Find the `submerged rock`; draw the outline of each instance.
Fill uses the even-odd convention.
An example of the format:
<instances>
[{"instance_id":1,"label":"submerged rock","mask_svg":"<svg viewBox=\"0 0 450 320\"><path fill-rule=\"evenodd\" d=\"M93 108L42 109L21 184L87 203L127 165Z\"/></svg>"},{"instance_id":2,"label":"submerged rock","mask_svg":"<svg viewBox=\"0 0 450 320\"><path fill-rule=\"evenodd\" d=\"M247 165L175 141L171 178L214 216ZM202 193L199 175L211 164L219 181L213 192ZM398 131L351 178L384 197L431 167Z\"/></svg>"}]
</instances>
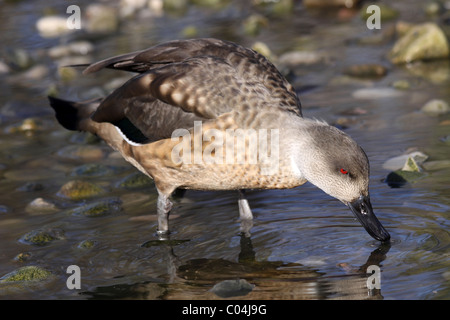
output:
<instances>
[{"instance_id":1,"label":"submerged rock","mask_svg":"<svg viewBox=\"0 0 450 320\"><path fill-rule=\"evenodd\" d=\"M402 37L396 42L389 54L390 61L397 64L409 63L418 60L430 60L444 58L448 58L450 53L449 44L445 34L440 27L433 23L425 23L413 27Z\"/></svg>"},{"instance_id":2,"label":"submerged rock","mask_svg":"<svg viewBox=\"0 0 450 320\"><path fill-rule=\"evenodd\" d=\"M389 173L385 180L385 181L390 187L394 188L398 188L403 186L408 183L413 183L422 178L426 176L428 174L421 172L416 172L408 171L399 170Z\"/></svg>"},{"instance_id":3,"label":"submerged rock","mask_svg":"<svg viewBox=\"0 0 450 320\"><path fill-rule=\"evenodd\" d=\"M84 181L79 180L75 180L67 183L61 187L57 194L57 195L74 200L84 199L101 195L105 193L104 189L92 183Z\"/></svg>"},{"instance_id":4,"label":"submerged rock","mask_svg":"<svg viewBox=\"0 0 450 320\"><path fill-rule=\"evenodd\" d=\"M36 266L25 266L11 272L7 274L0 278L0 282L7 282L28 281L40 281L49 278L52 274L51 272L43 268Z\"/></svg>"},{"instance_id":5,"label":"submerged rock","mask_svg":"<svg viewBox=\"0 0 450 320\"><path fill-rule=\"evenodd\" d=\"M139 171L128 176L123 179L118 183L118 187L128 189L136 189L149 187L153 185L153 180Z\"/></svg>"},{"instance_id":6,"label":"submerged rock","mask_svg":"<svg viewBox=\"0 0 450 320\"><path fill-rule=\"evenodd\" d=\"M213 286L213 287L210 291L220 297L225 298L240 296L246 295L252 291L255 286L251 284L244 279L237 280L225 280L220 282Z\"/></svg>"},{"instance_id":7,"label":"submerged rock","mask_svg":"<svg viewBox=\"0 0 450 320\"><path fill-rule=\"evenodd\" d=\"M400 187L408 183L413 183L427 175L418 163L422 163L424 160L420 156L416 157L410 155L405 162L400 170L396 170L388 174L385 181L389 186L395 188Z\"/></svg>"},{"instance_id":8,"label":"submerged rock","mask_svg":"<svg viewBox=\"0 0 450 320\"><path fill-rule=\"evenodd\" d=\"M78 248L83 249L90 249L96 245L96 241L92 240L91 240L87 239L89 240L84 240L79 243Z\"/></svg>"},{"instance_id":9,"label":"submerged rock","mask_svg":"<svg viewBox=\"0 0 450 320\"><path fill-rule=\"evenodd\" d=\"M121 210L121 203L120 199L114 198L110 198L112 199L107 199L98 201L70 210L69 213L73 215L89 217L99 217L111 214L112 213L117 212Z\"/></svg>"},{"instance_id":10,"label":"submerged rock","mask_svg":"<svg viewBox=\"0 0 450 320\"><path fill-rule=\"evenodd\" d=\"M355 65L348 67L344 69L344 74L354 77L363 78L379 78L385 76L387 73L387 68L381 65L377 64L363 64L361 65Z\"/></svg>"},{"instance_id":11,"label":"submerged rock","mask_svg":"<svg viewBox=\"0 0 450 320\"><path fill-rule=\"evenodd\" d=\"M41 229L37 229L29 232L22 236L19 241L25 244L33 245L38 246L44 246L49 244L55 240L60 240L64 238L64 232L60 229L53 229L45 230Z\"/></svg>"},{"instance_id":12,"label":"submerged rock","mask_svg":"<svg viewBox=\"0 0 450 320\"><path fill-rule=\"evenodd\" d=\"M88 164L82 165L73 169L71 175L74 176L86 176L93 177L104 176L109 175L115 172L115 168L106 165L94 163L90 163Z\"/></svg>"}]
</instances>

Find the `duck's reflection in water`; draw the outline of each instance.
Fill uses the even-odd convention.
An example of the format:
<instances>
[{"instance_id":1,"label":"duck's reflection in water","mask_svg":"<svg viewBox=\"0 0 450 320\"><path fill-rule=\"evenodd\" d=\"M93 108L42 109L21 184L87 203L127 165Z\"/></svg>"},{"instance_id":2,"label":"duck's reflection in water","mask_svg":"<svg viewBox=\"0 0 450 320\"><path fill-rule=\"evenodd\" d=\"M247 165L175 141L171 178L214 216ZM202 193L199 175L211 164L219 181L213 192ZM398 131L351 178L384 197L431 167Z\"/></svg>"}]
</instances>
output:
<instances>
[{"instance_id":1,"label":"duck's reflection in water","mask_svg":"<svg viewBox=\"0 0 450 320\"><path fill-rule=\"evenodd\" d=\"M221 299L225 298L257 300L275 299L284 300L319 299L383 299L382 289L368 289L368 277L372 275L366 271L369 266L380 266L390 248L390 244L382 244L371 252L365 263L358 267L352 267L345 263L337 263L339 269L345 271L338 274L330 275L311 267L305 266L298 263L291 263L279 261L259 261L255 259L256 253L248 234L242 233L240 237L240 251L237 262L224 259L208 259L204 258L182 261L175 254L176 246L187 240L169 240L164 241L152 240L144 243L143 247L159 247L167 265L167 274L145 283L128 284L97 288L92 292L84 292L92 298L122 298L191 300L200 299Z\"/></svg>"}]
</instances>

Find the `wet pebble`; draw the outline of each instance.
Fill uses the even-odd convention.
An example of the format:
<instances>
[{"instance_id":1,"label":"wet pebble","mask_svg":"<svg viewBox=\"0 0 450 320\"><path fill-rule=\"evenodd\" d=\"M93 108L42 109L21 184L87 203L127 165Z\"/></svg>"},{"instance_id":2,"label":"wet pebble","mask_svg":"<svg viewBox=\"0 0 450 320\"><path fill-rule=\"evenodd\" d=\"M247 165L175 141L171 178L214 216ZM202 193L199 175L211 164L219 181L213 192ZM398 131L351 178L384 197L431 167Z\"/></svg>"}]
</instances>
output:
<instances>
[{"instance_id":1,"label":"wet pebble","mask_svg":"<svg viewBox=\"0 0 450 320\"><path fill-rule=\"evenodd\" d=\"M98 201L70 210L69 209L69 214L77 216L94 217L100 217L108 215L112 213L119 212L121 209L121 203L120 199L114 198L109 199L105 199Z\"/></svg>"},{"instance_id":2,"label":"wet pebble","mask_svg":"<svg viewBox=\"0 0 450 320\"><path fill-rule=\"evenodd\" d=\"M429 101L421 108L421 111L427 114L427 115L436 116L442 115L450 112L450 107L448 103L446 101L438 99L434 99Z\"/></svg>"},{"instance_id":3,"label":"wet pebble","mask_svg":"<svg viewBox=\"0 0 450 320\"><path fill-rule=\"evenodd\" d=\"M15 133L19 132L24 133L27 135L32 135L34 132L43 130L44 128L43 124L39 119L35 118L26 118L28 119L24 119L22 122L7 127L6 130L9 133Z\"/></svg>"},{"instance_id":4,"label":"wet pebble","mask_svg":"<svg viewBox=\"0 0 450 320\"><path fill-rule=\"evenodd\" d=\"M16 255L13 260L17 262L24 262L30 259L32 255L30 252L23 252Z\"/></svg>"},{"instance_id":5,"label":"wet pebble","mask_svg":"<svg viewBox=\"0 0 450 320\"><path fill-rule=\"evenodd\" d=\"M402 37L397 40L389 54L390 61L397 64L409 63L418 60L430 60L435 59L448 58L450 53L449 44L445 34L439 26L433 23L425 23L413 27Z\"/></svg>"},{"instance_id":6,"label":"wet pebble","mask_svg":"<svg viewBox=\"0 0 450 320\"><path fill-rule=\"evenodd\" d=\"M37 266L25 266L11 272L5 275L0 278L0 283L8 282L37 281L41 281L49 278L52 274L51 272L41 267Z\"/></svg>"},{"instance_id":7,"label":"wet pebble","mask_svg":"<svg viewBox=\"0 0 450 320\"><path fill-rule=\"evenodd\" d=\"M84 160L89 161L93 161L103 159L108 153L109 149L103 148L102 146L88 145L71 145L64 147L58 151L58 156L65 158Z\"/></svg>"},{"instance_id":8,"label":"wet pebble","mask_svg":"<svg viewBox=\"0 0 450 320\"><path fill-rule=\"evenodd\" d=\"M118 13L116 8L112 6L95 3L87 6L85 10L86 22L86 31L93 33L110 33L114 32L118 29L119 25Z\"/></svg>"},{"instance_id":9,"label":"wet pebble","mask_svg":"<svg viewBox=\"0 0 450 320\"><path fill-rule=\"evenodd\" d=\"M30 245L39 246L43 246L47 245L56 240L64 239L64 231L60 229L54 228L47 229L39 229L33 230L27 233L20 238L19 242Z\"/></svg>"},{"instance_id":10,"label":"wet pebble","mask_svg":"<svg viewBox=\"0 0 450 320\"><path fill-rule=\"evenodd\" d=\"M28 192L32 192L41 191L44 189L44 185L38 182L28 182L26 183L17 189L19 191Z\"/></svg>"},{"instance_id":11,"label":"wet pebble","mask_svg":"<svg viewBox=\"0 0 450 320\"><path fill-rule=\"evenodd\" d=\"M269 22L268 22L267 18L261 15L257 14L253 14L246 18L243 22L244 33L250 36L257 36L262 30L262 29L267 27Z\"/></svg>"},{"instance_id":12,"label":"wet pebble","mask_svg":"<svg viewBox=\"0 0 450 320\"><path fill-rule=\"evenodd\" d=\"M377 88L365 88L359 89L353 92L352 96L357 99L376 99L391 98L400 97L404 95L404 93L400 91L393 88L387 87L381 87Z\"/></svg>"},{"instance_id":13,"label":"wet pebble","mask_svg":"<svg viewBox=\"0 0 450 320\"><path fill-rule=\"evenodd\" d=\"M39 33L42 37L49 38L58 37L69 33L74 30L67 28L67 17L59 16L46 16L38 19L36 23L36 27Z\"/></svg>"},{"instance_id":14,"label":"wet pebble","mask_svg":"<svg viewBox=\"0 0 450 320\"><path fill-rule=\"evenodd\" d=\"M213 286L213 287L210 291L222 298L227 298L231 297L244 296L251 292L255 286L250 283L244 279L240 279L236 280L225 280L220 282Z\"/></svg>"},{"instance_id":15,"label":"wet pebble","mask_svg":"<svg viewBox=\"0 0 450 320\"><path fill-rule=\"evenodd\" d=\"M23 49L17 48L10 48L3 51L3 58L5 62L8 67L8 69L10 68L16 71L22 71L27 69L32 66L34 62L29 52Z\"/></svg>"},{"instance_id":16,"label":"wet pebble","mask_svg":"<svg viewBox=\"0 0 450 320\"><path fill-rule=\"evenodd\" d=\"M80 242L77 247L81 249L90 249L94 247L96 245L96 241L94 240L87 239Z\"/></svg>"},{"instance_id":17,"label":"wet pebble","mask_svg":"<svg viewBox=\"0 0 450 320\"><path fill-rule=\"evenodd\" d=\"M279 57L279 64L289 67L293 67L299 65L310 65L314 64L321 63L328 60L329 58L327 54L315 51L290 51L292 52L287 52L283 54Z\"/></svg>"},{"instance_id":18,"label":"wet pebble","mask_svg":"<svg viewBox=\"0 0 450 320\"><path fill-rule=\"evenodd\" d=\"M120 181L117 186L121 188L129 189L133 189L146 188L154 185L153 180L142 173L138 172L137 172L130 175L129 175Z\"/></svg>"},{"instance_id":19,"label":"wet pebble","mask_svg":"<svg viewBox=\"0 0 450 320\"><path fill-rule=\"evenodd\" d=\"M53 213L59 211L58 207L53 203L49 201L42 198L37 198L32 201L26 206L25 211L29 213L40 213L38 214Z\"/></svg>"},{"instance_id":20,"label":"wet pebble","mask_svg":"<svg viewBox=\"0 0 450 320\"><path fill-rule=\"evenodd\" d=\"M93 183L85 181L79 180L73 180L63 185L58 192L57 195L68 199L77 200L89 198L101 195L105 193L105 190L101 187Z\"/></svg>"},{"instance_id":21,"label":"wet pebble","mask_svg":"<svg viewBox=\"0 0 450 320\"><path fill-rule=\"evenodd\" d=\"M96 177L110 175L115 173L119 171L119 168L114 168L114 167L96 163L88 163L90 164L85 164L77 167L72 170L71 175L72 176L81 176Z\"/></svg>"},{"instance_id":22,"label":"wet pebble","mask_svg":"<svg viewBox=\"0 0 450 320\"><path fill-rule=\"evenodd\" d=\"M345 74L353 77L364 78L379 78L385 76L387 73L387 68L381 65L377 64L362 64L360 65L355 65L345 68L343 72Z\"/></svg>"},{"instance_id":23,"label":"wet pebble","mask_svg":"<svg viewBox=\"0 0 450 320\"><path fill-rule=\"evenodd\" d=\"M55 59L71 55L86 55L94 51L94 46L91 42L87 41L77 41L66 45L60 45L53 47L48 50L48 54L51 58Z\"/></svg>"}]
</instances>

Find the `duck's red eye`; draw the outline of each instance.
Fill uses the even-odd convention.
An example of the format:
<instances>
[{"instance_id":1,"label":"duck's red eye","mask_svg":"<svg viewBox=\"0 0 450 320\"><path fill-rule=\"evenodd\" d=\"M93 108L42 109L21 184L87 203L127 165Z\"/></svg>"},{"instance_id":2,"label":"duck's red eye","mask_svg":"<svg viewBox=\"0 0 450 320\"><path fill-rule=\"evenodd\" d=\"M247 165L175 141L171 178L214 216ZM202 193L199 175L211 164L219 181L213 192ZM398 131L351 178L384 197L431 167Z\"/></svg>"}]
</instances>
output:
<instances>
[{"instance_id":1,"label":"duck's red eye","mask_svg":"<svg viewBox=\"0 0 450 320\"><path fill-rule=\"evenodd\" d=\"M341 167L340 172L343 174L348 174L348 171L342 168Z\"/></svg>"}]
</instances>

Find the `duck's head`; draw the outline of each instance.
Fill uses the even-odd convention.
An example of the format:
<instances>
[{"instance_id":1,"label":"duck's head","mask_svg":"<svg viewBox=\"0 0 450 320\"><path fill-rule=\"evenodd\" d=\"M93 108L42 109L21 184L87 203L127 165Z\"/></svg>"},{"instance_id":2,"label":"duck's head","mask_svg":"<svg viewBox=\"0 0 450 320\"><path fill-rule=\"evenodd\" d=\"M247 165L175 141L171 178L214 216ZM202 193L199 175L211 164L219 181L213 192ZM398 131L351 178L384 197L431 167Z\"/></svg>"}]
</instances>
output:
<instances>
[{"instance_id":1,"label":"duck's head","mask_svg":"<svg viewBox=\"0 0 450 320\"><path fill-rule=\"evenodd\" d=\"M337 128L319 123L308 130L306 146L303 146L301 170L307 180L328 194L339 200L348 206L359 221L369 234L375 239L381 241L388 241L391 237L374 214L370 200L369 191L369 161L363 149L351 138Z\"/></svg>"}]
</instances>

